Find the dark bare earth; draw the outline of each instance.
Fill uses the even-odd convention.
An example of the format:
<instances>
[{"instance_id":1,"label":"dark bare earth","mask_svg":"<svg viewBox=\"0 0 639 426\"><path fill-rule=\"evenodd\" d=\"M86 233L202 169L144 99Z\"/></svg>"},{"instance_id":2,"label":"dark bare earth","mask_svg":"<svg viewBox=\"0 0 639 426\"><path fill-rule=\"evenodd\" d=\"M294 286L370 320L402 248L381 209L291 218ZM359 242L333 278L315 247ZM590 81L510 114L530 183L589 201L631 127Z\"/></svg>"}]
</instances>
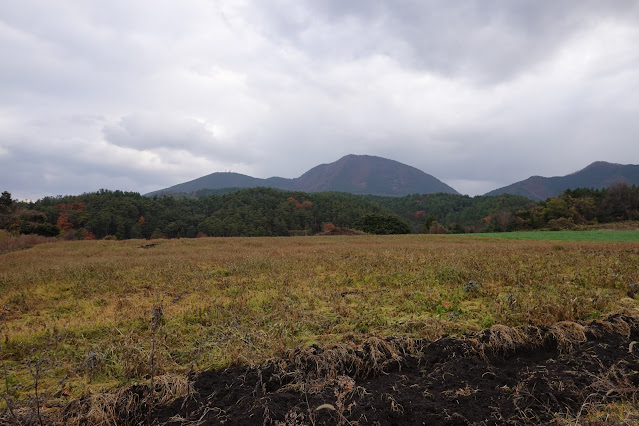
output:
<instances>
[{"instance_id":1,"label":"dark bare earth","mask_svg":"<svg viewBox=\"0 0 639 426\"><path fill-rule=\"evenodd\" d=\"M580 324L568 322L549 328L528 327L512 328L498 326L464 337L446 337L433 342L392 339L373 339L359 347L338 347L325 350L315 347L293 351L287 357L256 368L232 368L221 371L207 371L194 376L196 395L154 412L154 422L173 424L237 425L304 424L417 425L448 424L452 425L531 424L550 423L557 417L576 418L585 405L636 398L639 393L639 318L616 315L603 320Z\"/></svg>"},{"instance_id":2,"label":"dark bare earth","mask_svg":"<svg viewBox=\"0 0 639 426\"><path fill-rule=\"evenodd\" d=\"M28 408L0 411L0 424L94 424L100 417L100 424L135 425L428 425L573 424L639 424L638 411L631 409L614 419L592 423L587 421L588 411L600 409L610 403L632 405L639 401L639 317L618 314L585 323L561 322L551 327L509 327L497 325L483 331L459 337L445 337L432 342L397 338L371 338L360 345L346 343L332 348L300 348L259 366L200 372L191 376L193 391L189 397L176 400L170 405L149 410L149 385L138 385L109 396L72 401L56 415L48 408L42 421ZM156 383L155 401L159 401L163 385ZM96 400L102 407L103 417L95 416Z\"/></svg>"}]
</instances>

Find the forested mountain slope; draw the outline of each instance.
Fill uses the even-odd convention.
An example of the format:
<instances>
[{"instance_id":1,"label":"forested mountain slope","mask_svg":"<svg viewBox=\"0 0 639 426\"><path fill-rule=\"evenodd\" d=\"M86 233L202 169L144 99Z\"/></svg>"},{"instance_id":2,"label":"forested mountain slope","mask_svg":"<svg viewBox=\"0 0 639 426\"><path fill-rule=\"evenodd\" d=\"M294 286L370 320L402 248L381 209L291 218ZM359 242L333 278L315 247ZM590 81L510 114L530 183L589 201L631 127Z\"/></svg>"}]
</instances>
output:
<instances>
[{"instance_id":1,"label":"forested mountain slope","mask_svg":"<svg viewBox=\"0 0 639 426\"><path fill-rule=\"evenodd\" d=\"M524 180L489 192L484 195L493 196L505 193L519 195L538 201L557 196L568 189L586 188L601 189L610 187L616 184L624 183L630 185L639 185L639 165L626 165L610 163L601 161L593 163L579 171L565 176L551 177L533 176Z\"/></svg>"},{"instance_id":2,"label":"forested mountain slope","mask_svg":"<svg viewBox=\"0 0 639 426\"><path fill-rule=\"evenodd\" d=\"M291 179L276 177L265 179L256 178L241 174L225 172L212 174L147 194L151 196L156 195L169 195L179 193L193 194L198 191L228 188L242 188L265 187L306 192L329 192L333 191L357 194L372 194L390 196L402 196L414 193L447 193L458 194L455 190L434 177L418 169L396 161L374 156L362 155L348 155L332 163L318 165L297 178Z\"/></svg>"}]
</instances>

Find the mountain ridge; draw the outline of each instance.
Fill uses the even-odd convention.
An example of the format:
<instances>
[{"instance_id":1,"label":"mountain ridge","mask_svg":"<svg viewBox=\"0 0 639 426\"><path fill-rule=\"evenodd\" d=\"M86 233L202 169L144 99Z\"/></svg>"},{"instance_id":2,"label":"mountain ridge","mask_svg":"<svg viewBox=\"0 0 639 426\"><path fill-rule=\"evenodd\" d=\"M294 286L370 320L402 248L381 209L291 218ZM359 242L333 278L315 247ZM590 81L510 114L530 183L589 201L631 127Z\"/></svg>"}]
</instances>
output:
<instances>
[{"instance_id":1,"label":"mountain ridge","mask_svg":"<svg viewBox=\"0 0 639 426\"><path fill-rule=\"evenodd\" d=\"M568 189L585 188L603 189L621 183L639 185L639 165L612 163L601 161L595 161L582 169L563 176L546 177L535 175L523 180L488 192L483 195L490 196L505 194L521 195L536 201L542 201L560 194Z\"/></svg>"},{"instance_id":2,"label":"mountain ridge","mask_svg":"<svg viewBox=\"0 0 639 426\"><path fill-rule=\"evenodd\" d=\"M412 166L393 160L375 156L349 154L331 163L320 164L310 169L297 178L271 177L264 179L231 172L216 172L199 178L146 194L147 196L162 195L171 195L181 193L192 194L204 190L219 190L231 188L243 188L266 187L290 191L313 192L344 192L359 195L402 196L418 193L424 194L439 193L460 194L456 190L438 179ZM483 196L494 196L504 194L520 195L535 201L542 201L560 194L567 189L586 188L603 189L619 183L639 185L639 165L611 163L604 161L596 161L575 172L562 176L547 177L535 175L521 181L487 192Z\"/></svg>"},{"instance_id":3,"label":"mountain ridge","mask_svg":"<svg viewBox=\"0 0 639 426\"><path fill-rule=\"evenodd\" d=\"M279 177L263 179L232 172L217 172L186 182L146 194L147 196L160 195L169 195L179 193L192 193L199 190L208 189L265 187L306 192L319 192L334 191L365 195L403 196L413 193L444 193L459 194L456 190L434 177L416 168L397 161L375 156L349 154L332 163L320 164L310 169L299 177L290 179Z\"/></svg>"}]
</instances>

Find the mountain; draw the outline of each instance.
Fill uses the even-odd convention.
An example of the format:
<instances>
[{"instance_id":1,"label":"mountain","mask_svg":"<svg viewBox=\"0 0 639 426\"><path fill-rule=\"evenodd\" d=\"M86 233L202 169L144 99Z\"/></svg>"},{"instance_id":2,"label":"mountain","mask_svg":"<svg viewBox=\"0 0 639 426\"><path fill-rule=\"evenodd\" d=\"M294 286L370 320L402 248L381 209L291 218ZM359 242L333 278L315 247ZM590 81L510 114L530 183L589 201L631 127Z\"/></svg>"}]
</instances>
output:
<instances>
[{"instance_id":1,"label":"mountain","mask_svg":"<svg viewBox=\"0 0 639 426\"><path fill-rule=\"evenodd\" d=\"M318 165L297 178L291 179L276 177L262 179L236 173L223 172L213 173L196 179L147 194L149 196L166 194L189 193L205 189L268 187L279 189L309 192L321 192L334 191L358 194L367 194L391 196L402 196L414 193L447 193L458 194L458 192L434 177L418 169L396 161L374 156L362 155L347 155L333 163Z\"/></svg>"},{"instance_id":2,"label":"mountain","mask_svg":"<svg viewBox=\"0 0 639 426\"><path fill-rule=\"evenodd\" d=\"M551 177L534 176L519 182L489 192L485 194L489 196L500 195L504 193L519 195L538 201L559 195L567 189L586 188L594 188L599 189L606 188L619 183L625 183L631 185L639 185L639 165L625 165L598 161L577 172L565 176Z\"/></svg>"},{"instance_id":3,"label":"mountain","mask_svg":"<svg viewBox=\"0 0 639 426\"><path fill-rule=\"evenodd\" d=\"M207 189L242 188L267 187L282 189L288 189L291 179L277 178L261 179L237 173L227 172L216 172L190 181L146 194L147 196L177 194L178 193L185 193L190 194L200 190Z\"/></svg>"}]
</instances>

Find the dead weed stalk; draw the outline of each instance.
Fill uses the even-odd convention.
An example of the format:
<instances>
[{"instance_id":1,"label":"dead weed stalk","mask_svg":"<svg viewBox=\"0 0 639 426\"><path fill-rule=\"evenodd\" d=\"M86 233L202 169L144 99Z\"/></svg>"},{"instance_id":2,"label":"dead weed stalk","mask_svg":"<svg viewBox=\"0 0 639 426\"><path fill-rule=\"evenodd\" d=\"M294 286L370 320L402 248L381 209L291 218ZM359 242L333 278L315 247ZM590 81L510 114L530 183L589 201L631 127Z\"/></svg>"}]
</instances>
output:
<instances>
[{"instance_id":1,"label":"dead weed stalk","mask_svg":"<svg viewBox=\"0 0 639 426\"><path fill-rule=\"evenodd\" d=\"M148 409L147 414L147 425L151 425L151 417L154 405L155 405L155 379L156 367L155 352L157 331L160 326L163 319L163 307L161 303L155 303L151 311L151 347L149 363L150 363L150 380L149 391L147 397L147 405Z\"/></svg>"},{"instance_id":2,"label":"dead weed stalk","mask_svg":"<svg viewBox=\"0 0 639 426\"><path fill-rule=\"evenodd\" d=\"M42 418L41 411L41 398L39 386L44 366L51 361L45 356L43 356L27 362L27 366L30 373L33 379L34 401L36 415L38 423L40 426L44 425Z\"/></svg>"},{"instance_id":3,"label":"dead weed stalk","mask_svg":"<svg viewBox=\"0 0 639 426\"><path fill-rule=\"evenodd\" d=\"M4 358L2 354L2 343L0 339L0 361L4 378L4 393L2 396L4 400L6 405L6 409L11 417L15 424L20 424L16 415L14 411L13 403L13 399L10 391L8 373L6 365ZM0 316L0 332L3 329L2 316Z\"/></svg>"}]
</instances>

